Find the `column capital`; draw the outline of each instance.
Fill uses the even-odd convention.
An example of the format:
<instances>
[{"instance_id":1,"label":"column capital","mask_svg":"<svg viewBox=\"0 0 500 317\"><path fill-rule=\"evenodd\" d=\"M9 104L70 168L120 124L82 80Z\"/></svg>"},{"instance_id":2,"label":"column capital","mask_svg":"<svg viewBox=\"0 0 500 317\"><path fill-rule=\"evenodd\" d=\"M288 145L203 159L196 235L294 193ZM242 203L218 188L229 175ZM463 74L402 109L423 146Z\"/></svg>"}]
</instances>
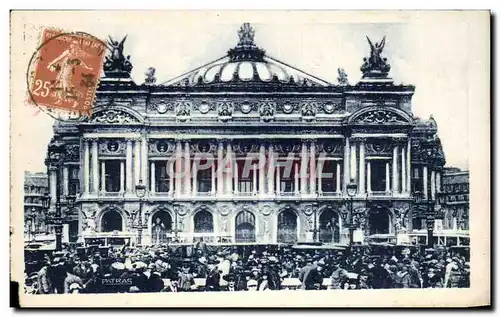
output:
<instances>
[{"instance_id":1,"label":"column capital","mask_svg":"<svg viewBox=\"0 0 500 317\"><path fill-rule=\"evenodd\" d=\"M85 136L87 137L82 137L82 140L85 142L96 142L100 139L98 137L94 136Z\"/></svg>"},{"instance_id":2,"label":"column capital","mask_svg":"<svg viewBox=\"0 0 500 317\"><path fill-rule=\"evenodd\" d=\"M128 137L126 138L125 139L126 142L140 141L142 139L139 137Z\"/></svg>"},{"instance_id":3,"label":"column capital","mask_svg":"<svg viewBox=\"0 0 500 317\"><path fill-rule=\"evenodd\" d=\"M365 137L361 137L355 136L357 137L352 137L351 136L350 141L355 142L363 143L367 142L367 138Z\"/></svg>"}]
</instances>

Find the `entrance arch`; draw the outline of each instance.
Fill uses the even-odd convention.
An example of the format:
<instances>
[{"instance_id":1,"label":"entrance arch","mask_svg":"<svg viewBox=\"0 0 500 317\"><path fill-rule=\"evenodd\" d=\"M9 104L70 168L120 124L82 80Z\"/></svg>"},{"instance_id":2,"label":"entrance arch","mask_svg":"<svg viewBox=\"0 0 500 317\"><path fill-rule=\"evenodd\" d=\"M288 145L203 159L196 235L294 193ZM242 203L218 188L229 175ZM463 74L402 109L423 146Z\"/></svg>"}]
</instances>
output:
<instances>
[{"instance_id":1,"label":"entrance arch","mask_svg":"<svg viewBox=\"0 0 500 317\"><path fill-rule=\"evenodd\" d=\"M378 208L376 209L371 209L368 216L369 231L369 235L380 234L392 234L391 225L391 215L388 209L384 208Z\"/></svg>"},{"instance_id":2,"label":"entrance arch","mask_svg":"<svg viewBox=\"0 0 500 317\"><path fill-rule=\"evenodd\" d=\"M167 234L172 232L172 218L169 212L165 210L160 209L152 214L151 219L151 240L152 244L158 244L167 243L168 239Z\"/></svg>"},{"instance_id":3,"label":"entrance arch","mask_svg":"<svg viewBox=\"0 0 500 317\"><path fill-rule=\"evenodd\" d=\"M340 230L341 230L339 213L332 209L327 209L320 214L319 221L319 241L323 243L340 243Z\"/></svg>"},{"instance_id":4,"label":"entrance arch","mask_svg":"<svg viewBox=\"0 0 500 317\"><path fill-rule=\"evenodd\" d=\"M193 221L194 221L194 232L197 233L213 233L214 229L213 216L211 212L205 209L202 209L195 213Z\"/></svg>"},{"instance_id":5,"label":"entrance arch","mask_svg":"<svg viewBox=\"0 0 500 317\"><path fill-rule=\"evenodd\" d=\"M236 232L235 237L236 242L256 242L255 225L255 218L254 214L246 210L243 210L237 214L235 221L236 226L235 227Z\"/></svg>"},{"instance_id":6,"label":"entrance arch","mask_svg":"<svg viewBox=\"0 0 500 317\"><path fill-rule=\"evenodd\" d=\"M100 227L102 232L106 232L121 231L123 230L123 220L122 216L118 211L114 210L108 210L102 215L101 219L101 223Z\"/></svg>"},{"instance_id":7,"label":"entrance arch","mask_svg":"<svg viewBox=\"0 0 500 317\"><path fill-rule=\"evenodd\" d=\"M277 242L282 243L293 243L297 242L298 238L298 231L297 233L298 225L298 219L297 214L292 210L289 209L281 211L278 215L277 228Z\"/></svg>"}]
</instances>

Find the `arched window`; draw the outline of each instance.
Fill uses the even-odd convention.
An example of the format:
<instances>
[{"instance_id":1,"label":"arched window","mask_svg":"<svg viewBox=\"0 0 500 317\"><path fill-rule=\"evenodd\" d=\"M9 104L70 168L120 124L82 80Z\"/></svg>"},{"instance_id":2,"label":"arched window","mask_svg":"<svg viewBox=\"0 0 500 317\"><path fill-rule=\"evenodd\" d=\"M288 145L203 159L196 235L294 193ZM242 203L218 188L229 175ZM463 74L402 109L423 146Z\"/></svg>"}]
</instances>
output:
<instances>
[{"instance_id":1,"label":"arched window","mask_svg":"<svg viewBox=\"0 0 500 317\"><path fill-rule=\"evenodd\" d=\"M380 208L378 209L374 209L370 210L368 221L370 230L369 231L369 235L380 234L390 234L391 232L390 228L391 222L390 216L388 210L384 208Z\"/></svg>"},{"instance_id":2,"label":"arched window","mask_svg":"<svg viewBox=\"0 0 500 317\"><path fill-rule=\"evenodd\" d=\"M121 214L115 210L108 210L110 211L106 211L102 217L101 222L101 231L103 232L122 231L123 227L123 223Z\"/></svg>"},{"instance_id":3,"label":"arched window","mask_svg":"<svg viewBox=\"0 0 500 317\"><path fill-rule=\"evenodd\" d=\"M325 243L340 243L340 231L339 214L335 211L331 209L327 209L320 214L319 221L319 241Z\"/></svg>"},{"instance_id":4,"label":"arched window","mask_svg":"<svg viewBox=\"0 0 500 317\"><path fill-rule=\"evenodd\" d=\"M194 219L194 229L195 233L212 233L214 230L213 221L213 217L211 213L209 211L205 210L200 210L195 214Z\"/></svg>"},{"instance_id":5,"label":"arched window","mask_svg":"<svg viewBox=\"0 0 500 317\"><path fill-rule=\"evenodd\" d=\"M251 212L244 210L239 213L236 217L236 242L256 242L255 229L255 216Z\"/></svg>"},{"instance_id":6,"label":"arched window","mask_svg":"<svg viewBox=\"0 0 500 317\"><path fill-rule=\"evenodd\" d=\"M297 240L297 216L295 212L291 210L285 210L280 212L278 216L278 230L277 241L281 243L295 243Z\"/></svg>"},{"instance_id":7,"label":"arched window","mask_svg":"<svg viewBox=\"0 0 500 317\"><path fill-rule=\"evenodd\" d=\"M151 222L152 220L151 227L151 238L152 244L161 244L167 242L167 233L170 233L172 230L172 219L170 215L167 211L163 210L158 210L152 215Z\"/></svg>"}]
</instances>

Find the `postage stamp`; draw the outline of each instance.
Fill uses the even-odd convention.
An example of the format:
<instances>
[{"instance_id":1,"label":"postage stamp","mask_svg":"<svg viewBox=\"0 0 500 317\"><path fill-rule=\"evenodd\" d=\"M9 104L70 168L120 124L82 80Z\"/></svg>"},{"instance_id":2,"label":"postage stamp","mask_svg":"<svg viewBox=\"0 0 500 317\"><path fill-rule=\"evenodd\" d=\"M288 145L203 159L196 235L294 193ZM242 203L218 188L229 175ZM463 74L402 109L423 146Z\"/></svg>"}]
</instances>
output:
<instances>
[{"instance_id":1,"label":"postage stamp","mask_svg":"<svg viewBox=\"0 0 500 317\"><path fill-rule=\"evenodd\" d=\"M62 109L83 114L90 114L99 78L103 63L106 49L105 43L90 34L82 33L68 33L52 28L47 28L42 31L41 43L30 64L29 91L29 102L41 107Z\"/></svg>"}]
</instances>

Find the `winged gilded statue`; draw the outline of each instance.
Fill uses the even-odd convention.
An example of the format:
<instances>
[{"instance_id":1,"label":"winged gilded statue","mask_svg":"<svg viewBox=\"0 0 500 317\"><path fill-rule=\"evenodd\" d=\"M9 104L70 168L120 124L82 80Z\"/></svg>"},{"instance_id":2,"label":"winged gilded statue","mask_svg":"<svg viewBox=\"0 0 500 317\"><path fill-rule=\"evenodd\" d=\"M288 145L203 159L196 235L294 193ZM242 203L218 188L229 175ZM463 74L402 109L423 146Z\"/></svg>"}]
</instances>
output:
<instances>
[{"instance_id":1,"label":"winged gilded statue","mask_svg":"<svg viewBox=\"0 0 500 317\"><path fill-rule=\"evenodd\" d=\"M385 37L386 39L385 35L380 42L375 42L377 43L373 44L368 36L366 36L367 39L370 45L371 50L370 59L370 63L374 65L380 65L383 61L381 57L381 54L385 46Z\"/></svg>"}]
</instances>

